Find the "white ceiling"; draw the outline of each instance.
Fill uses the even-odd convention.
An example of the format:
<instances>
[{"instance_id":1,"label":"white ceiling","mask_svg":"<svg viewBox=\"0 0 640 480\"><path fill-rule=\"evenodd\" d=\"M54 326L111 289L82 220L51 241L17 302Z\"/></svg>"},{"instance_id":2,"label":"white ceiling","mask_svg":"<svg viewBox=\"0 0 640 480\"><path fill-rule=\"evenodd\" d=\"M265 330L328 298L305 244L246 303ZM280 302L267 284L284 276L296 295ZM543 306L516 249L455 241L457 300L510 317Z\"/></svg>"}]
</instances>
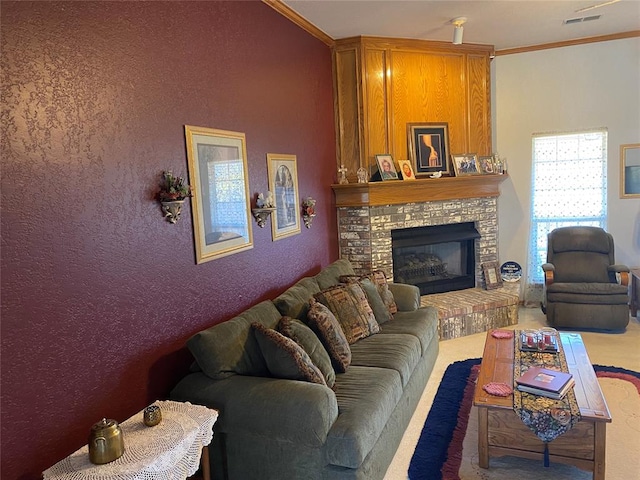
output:
<instances>
[{"instance_id":1,"label":"white ceiling","mask_svg":"<svg viewBox=\"0 0 640 480\"><path fill-rule=\"evenodd\" d=\"M452 41L453 31L452 19L458 17L468 17L464 27L463 43L474 43L494 45L496 50L536 45L640 30L640 0L622 0L578 13L578 9L606 3L610 0L378 0L281 0L288 6L333 39L337 39L359 35L446 41ZM564 25L563 20L585 17L601 14L601 19Z\"/></svg>"}]
</instances>

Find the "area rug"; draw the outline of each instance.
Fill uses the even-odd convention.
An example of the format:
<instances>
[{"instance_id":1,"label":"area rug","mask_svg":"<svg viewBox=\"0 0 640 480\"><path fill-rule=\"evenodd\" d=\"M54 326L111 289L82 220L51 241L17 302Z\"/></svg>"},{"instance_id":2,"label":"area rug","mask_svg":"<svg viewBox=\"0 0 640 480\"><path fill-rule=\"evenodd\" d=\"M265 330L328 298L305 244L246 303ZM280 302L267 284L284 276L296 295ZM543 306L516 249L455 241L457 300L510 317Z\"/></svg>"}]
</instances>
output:
<instances>
[{"instance_id":1,"label":"area rug","mask_svg":"<svg viewBox=\"0 0 640 480\"><path fill-rule=\"evenodd\" d=\"M490 458L490 469L483 469L478 466L477 442L477 409L472 408L473 393L481 359L475 358L453 363L446 370L433 402L410 463L408 475L410 480L467 480L506 479L531 480L543 478L553 478L557 480L579 480L592 478L592 473L568 465L553 463L546 469L541 462L509 456ZM607 425L606 478L636 478L640 461L623 452L637 452L640 444L640 373L611 366L593 365L612 415L613 423Z\"/></svg>"}]
</instances>

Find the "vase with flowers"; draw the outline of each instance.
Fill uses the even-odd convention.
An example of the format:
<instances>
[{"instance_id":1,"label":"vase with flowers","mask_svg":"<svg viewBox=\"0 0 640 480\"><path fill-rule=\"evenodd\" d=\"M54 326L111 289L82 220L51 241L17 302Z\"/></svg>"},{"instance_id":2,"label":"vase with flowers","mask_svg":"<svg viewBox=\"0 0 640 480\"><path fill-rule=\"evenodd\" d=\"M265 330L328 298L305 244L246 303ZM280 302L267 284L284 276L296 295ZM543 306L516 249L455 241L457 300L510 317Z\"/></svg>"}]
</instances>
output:
<instances>
[{"instance_id":1,"label":"vase with flowers","mask_svg":"<svg viewBox=\"0 0 640 480\"><path fill-rule=\"evenodd\" d=\"M302 203L302 217L306 228L310 228L314 217L316 216L315 211L316 200L311 197L306 197Z\"/></svg>"},{"instance_id":2,"label":"vase with flowers","mask_svg":"<svg viewBox=\"0 0 640 480\"><path fill-rule=\"evenodd\" d=\"M190 186L186 182L183 177L176 176L170 171L164 171L160 185L160 190L158 193L158 198L162 205L162 210L165 217L170 223L175 224L178 220L180 216L182 206L186 198L192 195Z\"/></svg>"}]
</instances>

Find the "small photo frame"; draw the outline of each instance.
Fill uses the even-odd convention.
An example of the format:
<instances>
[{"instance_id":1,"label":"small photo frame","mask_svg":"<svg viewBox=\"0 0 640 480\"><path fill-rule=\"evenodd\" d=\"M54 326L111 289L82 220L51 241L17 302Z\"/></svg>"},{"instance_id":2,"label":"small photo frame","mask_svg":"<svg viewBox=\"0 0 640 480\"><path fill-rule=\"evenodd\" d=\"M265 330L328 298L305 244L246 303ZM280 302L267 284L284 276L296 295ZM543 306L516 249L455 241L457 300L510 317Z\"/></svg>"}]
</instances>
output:
<instances>
[{"instance_id":1,"label":"small photo frame","mask_svg":"<svg viewBox=\"0 0 640 480\"><path fill-rule=\"evenodd\" d=\"M482 174L497 174L495 166L494 157L492 156L479 156L478 159L480 170Z\"/></svg>"},{"instance_id":2,"label":"small photo frame","mask_svg":"<svg viewBox=\"0 0 640 480\"><path fill-rule=\"evenodd\" d=\"M455 174L456 176L475 175L481 175L482 173L479 168L478 163L477 155L470 153L463 154L452 154L452 161L454 168Z\"/></svg>"},{"instance_id":3,"label":"small photo frame","mask_svg":"<svg viewBox=\"0 0 640 480\"><path fill-rule=\"evenodd\" d=\"M392 156L389 154L379 154L375 155L378 168L380 175L382 181L391 180L397 180L399 179Z\"/></svg>"},{"instance_id":4,"label":"small photo frame","mask_svg":"<svg viewBox=\"0 0 640 480\"><path fill-rule=\"evenodd\" d=\"M416 180L415 174L413 170L412 165L410 160L398 160L399 168L403 180Z\"/></svg>"},{"instance_id":5,"label":"small photo frame","mask_svg":"<svg viewBox=\"0 0 640 480\"><path fill-rule=\"evenodd\" d=\"M493 261L491 262L486 262L482 264L486 287L487 290L492 289L498 288L502 286L503 282L498 263L499 262Z\"/></svg>"},{"instance_id":6,"label":"small photo frame","mask_svg":"<svg viewBox=\"0 0 640 480\"><path fill-rule=\"evenodd\" d=\"M441 172L447 175L451 175L448 159L449 152L448 123L407 123L408 148L409 156L413 163L415 175L430 175L434 173Z\"/></svg>"}]
</instances>

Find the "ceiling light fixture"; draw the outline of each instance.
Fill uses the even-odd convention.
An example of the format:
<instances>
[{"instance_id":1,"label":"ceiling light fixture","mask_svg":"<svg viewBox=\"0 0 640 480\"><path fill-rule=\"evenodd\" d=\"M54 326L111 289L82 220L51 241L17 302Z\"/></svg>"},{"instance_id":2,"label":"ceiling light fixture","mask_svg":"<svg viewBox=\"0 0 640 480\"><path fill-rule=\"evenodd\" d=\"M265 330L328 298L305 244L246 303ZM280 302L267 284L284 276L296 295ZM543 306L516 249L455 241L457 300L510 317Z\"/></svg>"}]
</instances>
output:
<instances>
[{"instance_id":1,"label":"ceiling light fixture","mask_svg":"<svg viewBox=\"0 0 640 480\"><path fill-rule=\"evenodd\" d=\"M458 17L453 19L450 23L454 25L454 30L452 43L456 45L462 44L463 36L463 24L467 21L467 17Z\"/></svg>"}]
</instances>

